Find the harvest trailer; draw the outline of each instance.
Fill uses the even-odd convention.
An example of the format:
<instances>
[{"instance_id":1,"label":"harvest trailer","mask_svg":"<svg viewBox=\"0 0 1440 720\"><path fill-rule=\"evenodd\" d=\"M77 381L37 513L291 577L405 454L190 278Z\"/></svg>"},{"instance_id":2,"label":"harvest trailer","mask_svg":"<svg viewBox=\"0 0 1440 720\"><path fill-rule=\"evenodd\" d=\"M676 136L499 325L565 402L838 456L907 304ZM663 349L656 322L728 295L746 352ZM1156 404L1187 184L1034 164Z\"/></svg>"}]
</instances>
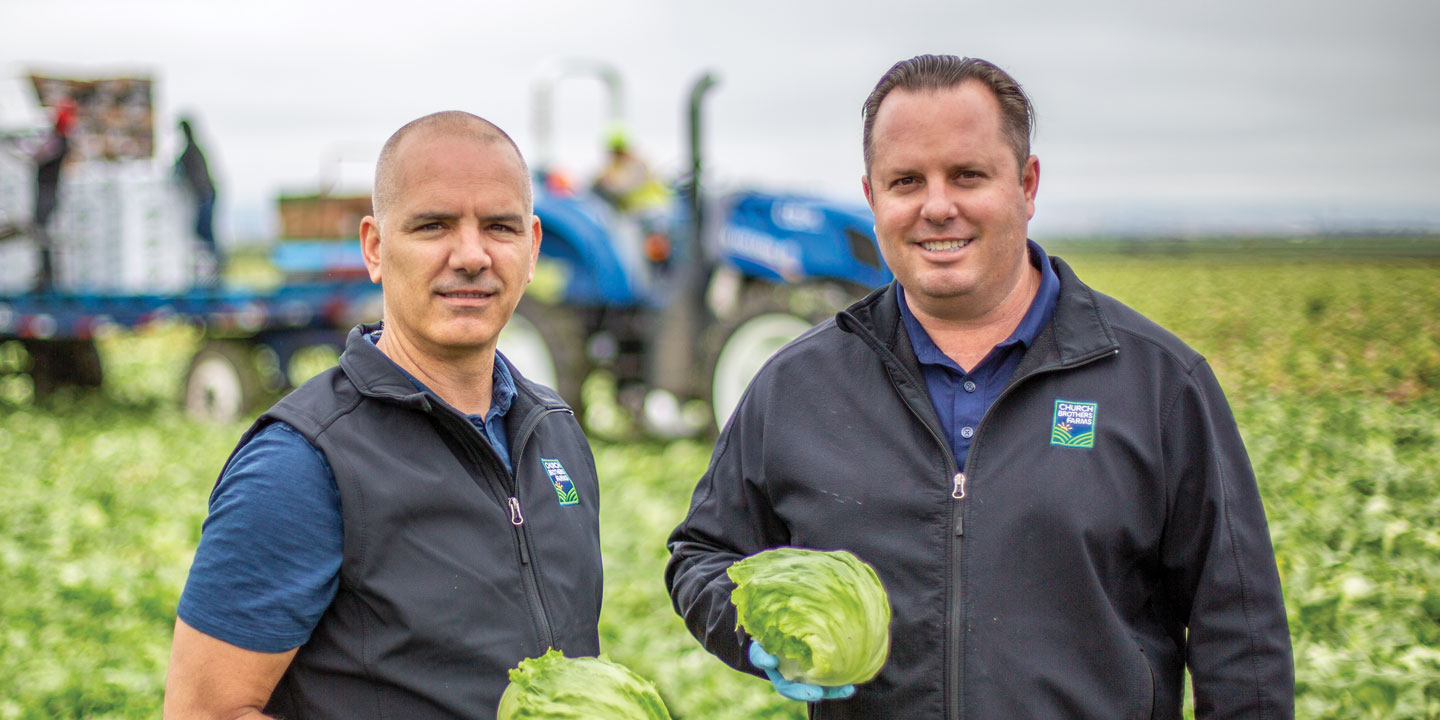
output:
<instances>
[{"instance_id":1,"label":"harvest trailer","mask_svg":"<svg viewBox=\"0 0 1440 720\"><path fill-rule=\"evenodd\" d=\"M110 295L58 292L0 295L0 342L19 341L30 360L21 370L31 376L37 398L65 386L97 387L102 381L102 369L95 343L96 337L108 331L137 329L158 321L184 321L203 329L206 340L192 358L183 383L184 406L194 418L230 421L243 416L262 396L289 388L287 369L297 349L323 345L340 349L346 331L363 315L377 311L377 288L365 280L337 280L285 286L269 292L199 288L172 294Z\"/></svg>"},{"instance_id":2,"label":"harvest trailer","mask_svg":"<svg viewBox=\"0 0 1440 720\"><path fill-rule=\"evenodd\" d=\"M99 386L103 372L94 339L107 331L136 329L161 320L183 321L203 329L205 341L190 362L184 385L184 403L193 416L228 420L242 417L264 393L288 387L286 368L297 349L318 345L339 347L353 322L379 317L379 291L363 272L356 272L358 249L336 252L337 244L290 244L280 248L277 265L286 272L286 284L271 291L219 288L204 247L195 234L195 206L167 163L155 159L150 79L139 77L80 80L30 75L0 80L0 349L8 347L9 369L30 375L37 398L65 386ZM75 109L53 214L43 228L35 223L36 168L53 125L54 110L64 104Z\"/></svg>"}]
</instances>

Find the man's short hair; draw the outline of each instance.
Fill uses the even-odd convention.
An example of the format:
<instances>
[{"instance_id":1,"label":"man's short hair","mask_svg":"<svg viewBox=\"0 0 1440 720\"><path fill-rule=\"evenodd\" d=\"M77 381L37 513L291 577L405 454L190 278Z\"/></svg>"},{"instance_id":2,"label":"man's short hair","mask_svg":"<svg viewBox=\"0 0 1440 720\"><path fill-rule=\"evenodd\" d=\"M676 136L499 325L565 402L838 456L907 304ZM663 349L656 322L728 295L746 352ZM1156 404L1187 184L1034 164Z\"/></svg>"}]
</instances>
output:
<instances>
[{"instance_id":1,"label":"man's short hair","mask_svg":"<svg viewBox=\"0 0 1440 720\"><path fill-rule=\"evenodd\" d=\"M1034 113L1031 101L1013 77L990 62L976 58L962 58L951 55L932 55L926 54L896 63L883 75L862 106L864 164L868 176L873 159L873 128L881 104L891 91L898 89L914 92L950 89L970 80L979 81L989 89L999 102L1003 131L1017 159L1018 167L1023 169L1030 154L1030 138L1034 128Z\"/></svg>"},{"instance_id":2,"label":"man's short hair","mask_svg":"<svg viewBox=\"0 0 1440 720\"><path fill-rule=\"evenodd\" d=\"M405 138L416 131L441 131L457 135L467 135L480 142L488 143L504 141L513 149L524 173L526 206L528 211L533 211L533 197L528 166L518 147L511 137L496 125L485 119L467 112L451 110L438 112L413 120L400 128L386 141L377 160L372 197L372 207L375 218L383 222L384 215L395 200L397 191L395 176L398 164L399 148Z\"/></svg>"}]
</instances>

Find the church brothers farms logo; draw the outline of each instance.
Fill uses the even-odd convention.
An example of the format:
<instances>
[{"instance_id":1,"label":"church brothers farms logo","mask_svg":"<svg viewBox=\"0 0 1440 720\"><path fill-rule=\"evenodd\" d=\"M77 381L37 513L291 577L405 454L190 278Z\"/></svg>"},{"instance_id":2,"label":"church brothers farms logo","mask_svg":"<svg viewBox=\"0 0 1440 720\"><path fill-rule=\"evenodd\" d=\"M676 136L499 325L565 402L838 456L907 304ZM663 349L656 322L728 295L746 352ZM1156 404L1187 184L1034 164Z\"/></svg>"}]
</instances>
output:
<instances>
[{"instance_id":1,"label":"church brothers farms logo","mask_svg":"<svg viewBox=\"0 0 1440 720\"><path fill-rule=\"evenodd\" d=\"M561 506L575 505L579 503L578 491L574 486L566 470L558 459L549 459L541 457L541 461L556 491L559 502Z\"/></svg>"},{"instance_id":2,"label":"church brothers farms logo","mask_svg":"<svg viewBox=\"0 0 1440 720\"><path fill-rule=\"evenodd\" d=\"M1051 444L1064 447L1085 448L1093 448L1095 435L1096 419L1098 404L1057 399L1055 403L1055 409L1051 433Z\"/></svg>"}]
</instances>

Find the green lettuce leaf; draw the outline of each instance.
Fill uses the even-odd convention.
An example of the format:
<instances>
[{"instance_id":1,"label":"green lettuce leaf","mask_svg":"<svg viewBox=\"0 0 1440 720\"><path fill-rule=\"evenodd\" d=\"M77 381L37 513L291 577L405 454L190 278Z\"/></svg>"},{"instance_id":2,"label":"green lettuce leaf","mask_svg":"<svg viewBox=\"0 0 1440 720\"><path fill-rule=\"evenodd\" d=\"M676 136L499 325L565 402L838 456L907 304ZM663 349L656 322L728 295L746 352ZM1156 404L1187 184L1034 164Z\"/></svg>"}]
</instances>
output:
<instances>
[{"instance_id":1,"label":"green lettuce leaf","mask_svg":"<svg viewBox=\"0 0 1440 720\"><path fill-rule=\"evenodd\" d=\"M510 681L499 703L497 720L670 720L670 715L653 684L627 668L602 657L566 658L560 650L552 648L542 656L525 660L509 672Z\"/></svg>"},{"instance_id":2,"label":"green lettuce leaf","mask_svg":"<svg viewBox=\"0 0 1440 720\"><path fill-rule=\"evenodd\" d=\"M779 672L788 680L826 686L863 683L873 678L885 663L889 650L891 609L886 592L874 569L847 551L821 551L788 547L768 550L735 562L726 572L737 585L730 598L737 609L738 622L766 651L779 657Z\"/></svg>"}]
</instances>

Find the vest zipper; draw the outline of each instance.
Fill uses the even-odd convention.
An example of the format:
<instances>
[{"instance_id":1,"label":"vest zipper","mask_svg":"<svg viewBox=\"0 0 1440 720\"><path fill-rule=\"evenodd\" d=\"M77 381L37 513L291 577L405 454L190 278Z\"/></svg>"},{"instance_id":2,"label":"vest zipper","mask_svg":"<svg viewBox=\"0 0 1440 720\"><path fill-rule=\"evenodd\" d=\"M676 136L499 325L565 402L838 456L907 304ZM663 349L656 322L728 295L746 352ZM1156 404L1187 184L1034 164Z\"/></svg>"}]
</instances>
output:
<instances>
[{"instance_id":1,"label":"vest zipper","mask_svg":"<svg viewBox=\"0 0 1440 720\"><path fill-rule=\"evenodd\" d=\"M510 508L510 521L512 525L517 527L522 526L524 522L524 518L522 514L518 497L513 496L508 499L508 503ZM530 564L530 555L528 551L528 544L523 532L520 535L520 542L519 544L522 567Z\"/></svg>"},{"instance_id":2,"label":"vest zipper","mask_svg":"<svg viewBox=\"0 0 1440 720\"><path fill-rule=\"evenodd\" d=\"M537 610L533 615L543 646L542 651L556 645L553 629L548 617L548 612L540 587L538 571L531 558L529 533L525 525L519 499L518 472L530 436L543 418L553 413L570 412L568 408L545 408L541 411L530 413L522 422L516 435L515 450L511 458L511 494L508 500L511 522L517 536L520 552L522 585L530 605Z\"/></svg>"},{"instance_id":3,"label":"vest zipper","mask_svg":"<svg viewBox=\"0 0 1440 720\"><path fill-rule=\"evenodd\" d=\"M521 583L537 634L540 653L557 644L540 589L537 570L530 549L530 540L519 500L518 474L513 468L518 468L530 435L541 420L550 414L571 411L567 408L547 407L527 415L514 437L518 439L511 460L512 471L507 472L487 441L483 449L475 439L480 436L478 429L462 418L451 417L450 413L437 410L438 414L459 427L463 426L462 436L474 455L474 462L489 462L500 470L499 475L509 481L498 483L499 497L504 499L517 542L519 553ZM491 455L486 457L487 449Z\"/></svg>"}]
</instances>

